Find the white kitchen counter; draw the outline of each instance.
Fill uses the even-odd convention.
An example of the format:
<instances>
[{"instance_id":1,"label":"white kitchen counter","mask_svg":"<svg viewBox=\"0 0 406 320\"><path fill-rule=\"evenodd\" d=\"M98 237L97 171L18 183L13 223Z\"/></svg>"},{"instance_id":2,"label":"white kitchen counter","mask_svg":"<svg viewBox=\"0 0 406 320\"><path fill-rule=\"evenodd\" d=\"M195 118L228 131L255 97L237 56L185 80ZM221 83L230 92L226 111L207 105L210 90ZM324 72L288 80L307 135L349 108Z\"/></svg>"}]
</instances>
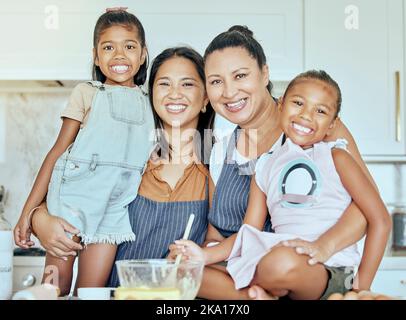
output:
<instances>
[{"instance_id":1,"label":"white kitchen counter","mask_svg":"<svg viewBox=\"0 0 406 320\"><path fill-rule=\"evenodd\" d=\"M406 256L387 256L383 258L379 269L390 270L404 270L405 272L405 280L406 278Z\"/></svg>"},{"instance_id":2,"label":"white kitchen counter","mask_svg":"<svg viewBox=\"0 0 406 320\"><path fill-rule=\"evenodd\" d=\"M382 261L371 288L371 291L384 294L402 299L406 299L406 256L385 256Z\"/></svg>"},{"instance_id":3,"label":"white kitchen counter","mask_svg":"<svg viewBox=\"0 0 406 320\"><path fill-rule=\"evenodd\" d=\"M373 292L385 294L392 296L406 299L406 256L385 256L381 263L371 289ZM45 260L44 256L14 256L13 283L13 292L26 288L27 286L40 284L41 282ZM77 265L75 265L74 272L74 278L76 278L77 269Z\"/></svg>"}]
</instances>

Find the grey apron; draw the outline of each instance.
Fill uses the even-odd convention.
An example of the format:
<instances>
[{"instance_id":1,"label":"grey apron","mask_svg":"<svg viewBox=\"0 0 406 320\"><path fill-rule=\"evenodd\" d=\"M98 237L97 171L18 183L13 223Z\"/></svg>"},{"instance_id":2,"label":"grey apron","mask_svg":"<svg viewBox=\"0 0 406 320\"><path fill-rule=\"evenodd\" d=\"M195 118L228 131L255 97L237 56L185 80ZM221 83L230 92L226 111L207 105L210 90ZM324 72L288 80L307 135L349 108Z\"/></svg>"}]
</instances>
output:
<instances>
[{"instance_id":1,"label":"grey apron","mask_svg":"<svg viewBox=\"0 0 406 320\"><path fill-rule=\"evenodd\" d=\"M255 171L255 165L258 159L254 159L244 164L239 165L232 159L240 131L240 127L237 127L232 134L227 149L223 167L214 192L211 210L208 217L209 221L224 237L228 237L238 232L241 226L247 209L251 178ZM273 232L269 215L268 213L264 227L264 231Z\"/></svg>"},{"instance_id":2,"label":"grey apron","mask_svg":"<svg viewBox=\"0 0 406 320\"><path fill-rule=\"evenodd\" d=\"M207 230L208 222L207 218L209 207L209 201L208 180L206 177L206 200L171 202L160 202L154 201L139 195L136 198L129 206L129 212L130 222L133 230L136 235L136 241L122 243L118 247L115 260L138 259L156 259L165 258L169 252L169 245L175 241L182 238L185 230L188 219L191 213L195 214L194 220L190 234L189 239L201 245L204 242ZM108 283L108 287L118 287L119 283L116 267L114 264Z\"/></svg>"}]
</instances>

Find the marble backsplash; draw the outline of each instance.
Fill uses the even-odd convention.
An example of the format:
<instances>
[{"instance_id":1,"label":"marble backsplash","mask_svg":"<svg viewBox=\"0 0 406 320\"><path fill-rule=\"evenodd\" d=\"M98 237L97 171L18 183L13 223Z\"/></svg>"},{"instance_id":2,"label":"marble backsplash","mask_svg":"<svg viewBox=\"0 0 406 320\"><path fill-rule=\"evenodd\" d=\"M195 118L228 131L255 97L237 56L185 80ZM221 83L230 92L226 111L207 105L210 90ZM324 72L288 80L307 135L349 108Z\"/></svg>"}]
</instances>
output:
<instances>
[{"instance_id":1,"label":"marble backsplash","mask_svg":"<svg viewBox=\"0 0 406 320\"><path fill-rule=\"evenodd\" d=\"M69 92L65 93L0 93L0 104L3 109L3 122L6 126L4 158L0 163L0 185L4 185L7 191L7 196L5 206L6 217L13 226L17 221L25 201L30 191L35 178L44 158L54 143L62 123L60 119L60 115L68 100Z\"/></svg>"},{"instance_id":2,"label":"marble backsplash","mask_svg":"<svg viewBox=\"0 0 406 320\"><path fill-rule=\"evenodd\" d=\"M0 116L4 117L0 123L6 129L2 128L5 133L5 145L3 158L0 162L0 185L4 185L8 192L5 209L7 218L14 227L24 203L30 191L37 173L44 158L54 143L61 125L60 115L69 98L69 92L50 92L48 93L0 93L0 108L2 112ZM406 200L406 164L367 164L381 192L382 197L385 202L399 202Z\"/></svg>"}]
</instances>

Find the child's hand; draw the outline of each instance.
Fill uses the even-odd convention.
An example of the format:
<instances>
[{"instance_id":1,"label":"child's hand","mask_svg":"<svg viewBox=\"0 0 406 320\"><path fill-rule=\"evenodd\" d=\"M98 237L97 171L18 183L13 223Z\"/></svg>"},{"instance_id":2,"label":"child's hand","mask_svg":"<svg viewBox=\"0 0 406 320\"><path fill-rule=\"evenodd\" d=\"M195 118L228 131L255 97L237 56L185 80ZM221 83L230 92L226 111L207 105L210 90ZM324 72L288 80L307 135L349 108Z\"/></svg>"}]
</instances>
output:
<instances>
[{"instance_id":1,"label":"child's hand","mask_svg":"<svg viewBox=\"0 0 406 320\"><path fill-rule=\"evenodd\" d=\"M24 214L21 214L19 219L14 229L14 240L16 245L24 249L28 249L29 248L35 244L30 238L31 238L31 231L28 219L28 215Z\"/></svg>"},{"instance_id":2,"label":"child's hand","mask_svg":"<svg viewBox=\"0 0 406 320\"><path fill-rule=\"evenodd\" d=\"M311 258L307 261L310 265L314 265L318 263L323 263L327 261L334 253L333 249L324 244L317 242L317 240L312 242L299 239L295 239L293 240L286 240L281 242L282 247L283 246L295 248L295 251L299 254L307 255Z\"/></svg>"},{"instance_id":3,"label":"child's hand","mask_svg":"<svg viewBox=\"0 0 406 320\"><path fill-rule=\"evenodd\" d=\"M169 247L170 251L168 258L171 259L176 259L177 254L182 254L182 260L206 261L206 257L204 252L202 248L192 241L188 240L177 240L176 239L175 244L171 244Z\"/></svg>"}]
</instances>

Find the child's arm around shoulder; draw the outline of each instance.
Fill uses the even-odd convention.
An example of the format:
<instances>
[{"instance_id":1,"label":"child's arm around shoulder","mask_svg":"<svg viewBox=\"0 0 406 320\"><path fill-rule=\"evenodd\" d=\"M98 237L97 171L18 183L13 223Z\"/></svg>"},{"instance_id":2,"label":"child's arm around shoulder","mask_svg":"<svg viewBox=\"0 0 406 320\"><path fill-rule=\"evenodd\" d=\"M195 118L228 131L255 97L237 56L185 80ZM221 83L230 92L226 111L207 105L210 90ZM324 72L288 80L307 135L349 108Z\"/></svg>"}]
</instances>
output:
<instances>
[{"instance_id":1,"label":"child's arm around shoulder","mask_svg":"<svg viewBox=\"0 0 406 320\"><path fill-rule=\"evenodd\" d=\"M318 262L324 262L333 254L360 240L365 234L367 226L367 221L358 204L352 201L338 221L335 225L324 233L316 242L316 248L315 243L302 240L291 240L285 241L285 246L294 247L301 252L310 256L309 263L312 265ZM334 129L325 137L324 141L329 142L339 139L345 139L348 143L347 147L354 160L360 167L378 192L378 189L362 158L355 141L350 132L338 117Z\"/></svg>"},{"instance_id":2,"label":"child's arm around shoulder","mask_svg":"<svg viewBox=\"0 0 406 320\"><path fill-rule=\"evenodd\" d=\"M326 137L325 141L334 141L341 138L345 139L348 143L348 150L352 156L355 161L373 184L377 190L377 187L372 176L369 171L365 163L362 158L361 154L353 137L351 133L341 120L337 117L335 129L330 133L330 135Z\"/></svg>"},{"instance_id":3,"label":"child's arm around shoulder","mask_svg":"<svg viewBox=\"0 0 406 320\"><path fill-rule=\"evenodd\" d=\"M247 224L252 226L261 231L263 230L263 228L267 214L268 214L266 202L266 196L259 187L256 181L255 175L253 175L251 180L247 210L242 224ZM212 247L204 248L206 260L207 264L211 264L222 261L226 260L229 256L231 252L238 233L235 233L229 237L225 239L218 245Z\"/></svg>"},{"instance_id":4,"label":"child's arm around shoulder","mask_svg":"<svg viewBox=\"0 0 406 320\"><path fill-rule=\"evenodd\" d=\"M364 208L373 213L364 213L369 223L378 219L382 222L388 219L389 221L389 215L378 191L366 175L365 173L350 153L343 149L339 148L332 148L332 155L335 167L340 178L345 188L350 194L352 198L358 205L363 212Z\"/></svg>"},{"instance_id":5,"label":"child's arm around shoulder","mask_svg":"<svg viewBox=\"0 0 406 320\"><path fill-rule=\"evenodd\" d=\"M377 190L365 173L354 159L346 150L335 148L332 151L333 160L338 174L343 185L362 212L367 220L367 235L362 258L357 277L359 283L354 283L354 287L360 289L369 289L384 253L389 234L391 227L391 220L388 212Z\"/></svg>"},{"instance_id":6,"label":"child's arm around shoulder","mask_svg":"<svg viewBox=\"0 0 406 320\"><path fill-rule=\"evenodd\" d=\"M170 245L170 252L169 257L174 258L179 254L184 254L190 258L196 260L203 260L207 266L208 265L226 260L229 256L232 250L235 241L237 237L237 233L236 233L223 240L217 245L209 247L201 248L191 241L187 240L177 240L174 245ZM252 176L247 211L244 219L243 224L248 224L260 230L262 230L268 213L266 203L266 196L258 186L256 182L255 176Z\"/></svg>"}]
</instances>

